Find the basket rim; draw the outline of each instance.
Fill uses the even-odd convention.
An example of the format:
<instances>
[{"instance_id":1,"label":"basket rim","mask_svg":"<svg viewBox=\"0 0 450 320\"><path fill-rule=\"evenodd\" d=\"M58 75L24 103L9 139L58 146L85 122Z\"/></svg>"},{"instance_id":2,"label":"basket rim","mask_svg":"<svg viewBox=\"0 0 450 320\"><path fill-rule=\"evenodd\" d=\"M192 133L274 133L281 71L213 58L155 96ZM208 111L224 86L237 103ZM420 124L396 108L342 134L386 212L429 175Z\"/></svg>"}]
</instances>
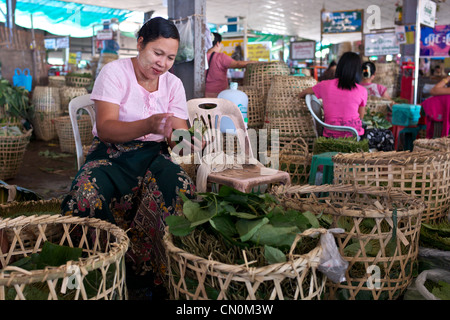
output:
<instances>
[{"instance_id":1,"label":"basket rim","mask_svg":"<svg viewBox=\"0 0 450 320\"><path fill-rule=\"evenodd\" d=\"M0 140L15 140L19 139L28 138L31 136L33 129L30 129L26 131L26 132L19 136L2 136L1 135Z\"/></svg>"},{"instance_id":2,"label":"basket rim","mask_svg":"<svg viewBox=\"0 0 450 320\"><path fill-rule=\"evenodd\" d=\"M381 187L362 185L356 186L352 184L337 184L335 185L303 185L277 186L272 188L271 192L277 196L297 194L312 194L324 192L346 193L353 194L358 193L362 194L384 196L393 204L401 201L402 207L397 208L397 217L421 216L425 208L425 204L423 200L415 197L399 189L386 187ZM363 215L368 218L387 218L393 212L393 208L377 208L374 204L373 208L367 207L356 209L346 206L340 208L334 207L332 203L318 203L316 198L314 205L329 214L342 216L345 212L345 216L359 216ZM283 199L283 201L298 201L298 199ZM305 199L305 202L312 202L312 199Z\"/></svg>"},{"instance_id":3,"label":"basket rim","mask_svg":"<svg viewBox=\"0 0 450 320\"><path fill-rule=\"evenodd\" d=\"M426 150L422 151L381 151L377 152L343 153L336 154L332 159L335 164L369 164L392 165L424 164L433 163L431 162L446 160L446 161L450 160L450 154L445 152L438 152L430 150Z\"/></svg>"},{"instance_id":4,"label":"basket rim","mask_svg":"<svg viewBox=\"0 0 450 320\"><path fill-rule=\"evenodd\" d=\"M251 277L252 280L255 276L265 279L267 275L279 274L281 273L286 274L286 272L291 273L295 276L296 267L306 263L306 267L318 267L319 263L319 259L322 252L322 249L319 241L316 247L304 254L299 255L295 255L291 258L287 255L289 261L267 265L260 267L251 267L251 265L234 265L204 258L188 252L175 246L173 242L173 237L166 226L163 239L165 247L167 251L167 256L171 253L181 256L187 260L191 261L195 261L196 264L206 265L209 270L222 272L240 277ZM318 261L314 261L315 258Z\"/></svg>"},{"instance_id":5,"label":"basket rim","mask_svg":"<svg viewBox=\"0 0 450 320\"><path fill-rule=\"evenodd\" d=\"M65 277L74 273L68 269L72 266L77 266L84 273L97 269L106 264L110 264L116 261L116 256L123 256L129 248L129 239L124 230L117 226L106 221L96 218L56 215L41 215L21 216L14 218L10 218L0 219L0 230L7 228L26 226L37 224L60 224L64 223L89 226L98 228L108 232L117 237L119 243L111 243L108 253L98 252L93 256L85 258L81 258L77 261L70 261L63 265L55 267L46 267L43 269L29 271L16 267L0 269L0 286L10 286L16 284L23 284L24 280L28 283L45 281Z\"/></svg>"}]
</instances>

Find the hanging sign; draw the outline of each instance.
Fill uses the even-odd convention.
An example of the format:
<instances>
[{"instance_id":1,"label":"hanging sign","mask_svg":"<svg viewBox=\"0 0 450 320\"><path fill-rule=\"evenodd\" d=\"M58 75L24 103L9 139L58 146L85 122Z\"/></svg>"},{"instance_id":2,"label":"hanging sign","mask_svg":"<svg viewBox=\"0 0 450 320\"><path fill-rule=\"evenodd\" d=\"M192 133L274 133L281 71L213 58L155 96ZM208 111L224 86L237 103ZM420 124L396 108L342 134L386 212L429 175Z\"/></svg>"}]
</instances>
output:
<instances>
[{"instance_id":1,"label":"hanging sign","mask_svg":"<svg viewBox=\"0 0 450 320\"><path fill-rule=\"evenodd\" d=\"M450 46L450 25L438 25L433 28L427 27L421 27L420 53L420 57L443 57L448 58L449 54Z\"/></svg>"},{"instance_id":2,"label":"hanging sign","mask_svg":"<svg viewBox=\"0 0 450 320\"><path fill-rule=\"evenodd\" d=\"M321 21L322 27L322 33L326 34L333 33L341 33L358 32L362 32L363 10L356 10L354 11L325 12L322 13Z\"/></svg>"},{"instance_id":3,"label":"hanging sign","mask_svg":"<svg viewBox=\"0 0 450 320\"><path fill-rule=\"evenodd\" d=\"M315 57L315 48L316 46L315 41L300 41L298 42L291 42L290 47L290 59L293 60L301 60L314 59Z\"/></svg>"},{"instance_id":4,"label":"hanging sign","mask_svg":"<svg viewBox=\"0 0 450 320\"><path fill-rule=\"evenodd\" d=\"M109 29L105 29L103 30L98 30L96 35L96 39L99 40L112 40L113 38L113 30Z\"/></svg>"},{"instance_id":5,"label":"hanging sign","mask_svg":"<svg viewBox=\"0 0 450 320\"><path fill-rule=\"evenodd\" d=\"M400 53L400 49L397 41L397 37L395 33L381 33L377 34L365 34L365 56L393 55Z\"/></svg>"},{"instance_id":6,"label":"hanging sign","mask_svg":"<svg viewBox=\"0 0 450 320\"><path fill-rule=\"evenodd\" d=\"M420 7L421 13L421 19L420 23L432 28L436 27L435 26L436 10L436 3L432 1L428 0L422 0L421 3L421 9Z\"/></svg>"},{"instance_id":7,"label":"hanging sign","mask_svg":"<svg viewBox=\"0 0 450 320\"><path fill-rule=\"evenodd\" d=\"M257 61L270 61L271 57L271 53L272 43L271 41L262 41L260 42L252 42L247 44L247 54L248 60Z\"/></svg>"}]
</instances>

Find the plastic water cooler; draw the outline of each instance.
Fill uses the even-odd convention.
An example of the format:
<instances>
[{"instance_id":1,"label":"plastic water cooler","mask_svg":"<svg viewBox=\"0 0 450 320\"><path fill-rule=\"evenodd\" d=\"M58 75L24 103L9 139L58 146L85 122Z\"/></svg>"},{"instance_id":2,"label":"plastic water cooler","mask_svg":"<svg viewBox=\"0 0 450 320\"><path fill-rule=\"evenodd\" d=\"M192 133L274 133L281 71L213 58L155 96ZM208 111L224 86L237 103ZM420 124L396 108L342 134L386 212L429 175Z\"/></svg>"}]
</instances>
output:
<instances>
[{"instance_id":1,"label":"plastic water cooler","mask_svg":"<svg viewBox=\"0 0 450 320\"><path fill-rule=\"evenodd\" d=\"M240 110L244 120L245 126L247 129L248 121L248 96L242 91L238 89L238 84L235 82L230 82L230 89L225 90L219 93L218 98L222 98L230 101L234 103L238 106ZM221 123L220 131L225 134L227 130L235 130L235 127L231 119L227 117L223 117Z\"/></svg>"}]
</instances>

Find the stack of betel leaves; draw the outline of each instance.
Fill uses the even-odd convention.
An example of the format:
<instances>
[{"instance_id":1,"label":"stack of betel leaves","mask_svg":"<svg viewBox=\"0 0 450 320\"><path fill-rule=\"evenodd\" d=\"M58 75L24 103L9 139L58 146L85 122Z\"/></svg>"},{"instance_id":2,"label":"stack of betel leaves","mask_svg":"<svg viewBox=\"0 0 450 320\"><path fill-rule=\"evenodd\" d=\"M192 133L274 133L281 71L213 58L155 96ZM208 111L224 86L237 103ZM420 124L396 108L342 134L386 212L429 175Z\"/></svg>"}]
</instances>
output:
<instances>
[{"instance_id":1,"label":"stack of betel leaves","mask_svg":"<svg viewBox=\"0 0 450 320\"><path fill-rule=\"evenodd\" d=\"M165 219L170 233L175 236L177 244L187 251L205 258L213 259L225 263L236 264L243 263L241 253L245 251L250 259L257 261L252 266L257 267L269 264L286 262L286 256L297 234L311 228L316 228L320 227L319 219L311 212L300 212L296 210L284 208L276 197L270 194L244 193L227 186L221 186L219 192L198 193L199 199L189 199L183 194L183 214L178 216L170 216ZM309 251L317 245L318 237L314 239L307 237L301 240L297 246L297 252L301 254Z\"/></svg>"},{"instance_id":2,"label":"stack of betel leaves","mask_svg":"<svg viewBox=\"0 0 450 320\"><path fill-rule=\"evenodd\" d=\"M441 222L425 223L423 222L421 226L420 238L419 242L421 246L428 248L432 248L446 251L450 251L450 223L446 221Z\"/></svg>"}]
</instances>

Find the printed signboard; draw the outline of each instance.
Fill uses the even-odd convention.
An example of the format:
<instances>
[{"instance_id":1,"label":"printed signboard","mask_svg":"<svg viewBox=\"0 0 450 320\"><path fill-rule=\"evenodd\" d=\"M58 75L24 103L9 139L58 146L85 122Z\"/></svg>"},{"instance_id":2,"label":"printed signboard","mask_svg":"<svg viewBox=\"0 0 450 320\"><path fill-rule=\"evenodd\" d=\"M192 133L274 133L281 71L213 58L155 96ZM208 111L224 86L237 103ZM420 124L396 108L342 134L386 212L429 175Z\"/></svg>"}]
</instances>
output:
<instances>
[{"instance_id":1,"label":"printed signboard","mask_svg":"<svg viewBox=\"0 0 450 320\"><path fill-rule=\"evenodd\" d=\"M397 55L400 51L396 33L380 33L378 34L365 34L365 56L391 55Z\"/></svg>"},{"instance_id":2,"label":"printed signboard","mask_svg":"<svg viewBox=\"0 0 450 320\"><path fill-rule=\"evenodd\" d=\"M450 25L437 25L434 29L429 27L422 27L421 30L420 53L420 56L427 57L442 57L447 58L449 57L450 43Z\"/></svg>"},{"instance_id":3,"label":"printed signboard","mask_svg":"<svg viewBox=\"0 0 450 320\"><path fill-rule=\"evenodd\" d=\"M358 32L362 32L363 22L363 10L356 10L354 11L325 12L322 13L322 33L326 34L333 33L341 33Z\"/></svg>"},{"instance_id":4,"label":"printed signboard","mask_svg":"<svg viewBox=\"0 0 450 320\"><path fill-rule=\"evenodd\" d=\"M299 42L291 42L290 51L290 59L293 60L299 60L314 59L315 57L315 45L316 47L315 41L301 41Z\"/></svg>"}]
</instances>

